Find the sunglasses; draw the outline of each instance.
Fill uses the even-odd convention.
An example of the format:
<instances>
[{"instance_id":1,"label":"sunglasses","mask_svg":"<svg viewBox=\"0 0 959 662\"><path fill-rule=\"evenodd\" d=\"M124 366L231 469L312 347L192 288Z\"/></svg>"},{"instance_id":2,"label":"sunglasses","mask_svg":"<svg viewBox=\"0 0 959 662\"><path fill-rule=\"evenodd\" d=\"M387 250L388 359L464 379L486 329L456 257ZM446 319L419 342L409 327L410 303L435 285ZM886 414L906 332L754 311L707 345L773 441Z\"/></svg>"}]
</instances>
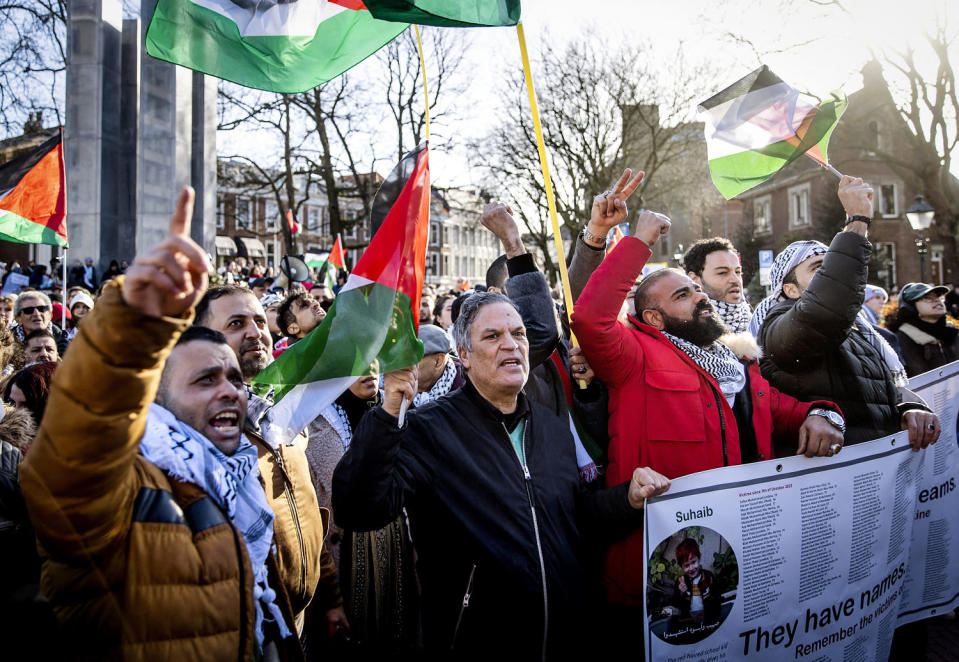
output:
<instances>
[{"instance_id":1,"label":"sunglasses","mask_svg":"<svg viewBox=\"0 0 959 662\"><path fill-rule=\"evenodd\" d=\"M42 313L50 311L50 306L46 305L39 305L37 306L23 307L19 310L23 314L32 315L35 311Z\"/></svg>"}]
</instances>

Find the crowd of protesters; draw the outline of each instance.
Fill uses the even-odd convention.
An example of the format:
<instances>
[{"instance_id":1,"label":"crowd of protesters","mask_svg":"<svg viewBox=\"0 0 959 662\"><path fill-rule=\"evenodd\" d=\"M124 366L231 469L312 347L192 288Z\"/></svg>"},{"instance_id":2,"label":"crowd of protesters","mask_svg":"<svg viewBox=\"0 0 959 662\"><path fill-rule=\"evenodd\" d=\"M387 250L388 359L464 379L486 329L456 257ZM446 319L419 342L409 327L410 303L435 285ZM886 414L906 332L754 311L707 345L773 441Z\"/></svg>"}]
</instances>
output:
<instances>
[{"instance_id":1,"label":"crowd of protesters","mask_svg":"<svg viewBox=\"0 0 959 662\"><path fill-rule=\"evenodd\" d=\"M66 293L45 269L10 267L31 280L18 294L0 297L0 360L4 376L0 414L0 557L5 562L0 609L10 659L244 659L269 660L472 658L562 659L603 651L642 650L643 584L642 508L645 498L667 491L672 478L713 468L793 455L834 457L845 446L905 430L916 452L937 441L941 423L925 402L906 389L906 378L959 359L959 330L949 318L948 287L909 282L893 301L884 289L867 283L872 191L862 180L844 176L837 192L848 217L829 246L809 240L791 243L776 258L766 299L748 303L738 252L725 238L702 239L685 252L681 267L641 275L656 243L671 230L667 216L646 210L634 217L635 232L606 254L606 235L629 218L627 202L643 176L627 170L609 190L594 197L590 218L575 242L569 273L575 311L570 322L524 245L510 207L496 201L485 208L481 223L499 239L505 253L488 268L486 283L465 291L425 287L417 313L424 354L418 365L381 376L375 363L294 439L278 444L268 432L273 394L252 388L251 381L285 350L321 326L341 284L297 283L259 262L232 261L217 271L188 234L193 195L182 193L166 240L128 265L114 261L100 278L90 258L71 268ZM892 659L924 659L925 627L923 621L897 630ZM401 401L411 405L401 425Z\"/></svg>"}]
</instances>

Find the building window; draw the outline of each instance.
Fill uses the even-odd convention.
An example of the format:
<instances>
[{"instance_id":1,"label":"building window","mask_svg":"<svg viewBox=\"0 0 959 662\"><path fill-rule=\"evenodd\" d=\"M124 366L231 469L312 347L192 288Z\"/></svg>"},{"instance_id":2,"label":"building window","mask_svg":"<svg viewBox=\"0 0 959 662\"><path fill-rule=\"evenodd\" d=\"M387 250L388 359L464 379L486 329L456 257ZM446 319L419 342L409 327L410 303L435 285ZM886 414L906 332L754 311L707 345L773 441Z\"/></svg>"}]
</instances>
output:
<instances>
[{"instance_id":1,"label":"building window","mask_svg":"<svg viewBox=\"0 0 959 662\"><path fill-rule=\"evenodd\" d=\"M273 266L277 264L276 259L276 242L272 240L268 240L265 244L266 252L266 264L269 266Z\"/></svg>"},{"instance_id":2,"label":"building window","mask_svg":"<svg viewBox=\"0 0 959 662\"><path fill-rule=\"evenodd\" d=\"M217 203L216 226L218 230L225 228L225 200L222 198L218 198Z\"/></svg>"},{"instance_id":3,"label":"building window","mask_svg":"<svg viewBox=\"0 0 959 662\"><path fill-rule=\"evenodd\" d=\"M429 246L432 247L437 248L441 245L440 241L441 225L437 222L430 222L430 229Z\"/></svg>"},{"instance_id":4,"label":"building window","mask_svg":"<svg viewBox=\"0 0 959 662\"><path fill-rule=\"evenodd\" d=\"M754 234L761 234L771 232L771 219L770 215L771 209L771 196L765 196L754 201Z\"/></svg>"},{"instance_id":5,"label":"building window","mask_svg":"<svg viewBox=\"0 0 959 662\"><path fill-rule=\"evenodd\" d=\"M869 264L871 273L874 268L875 280L888 291L897 285L896 270L896 244L893 242L876 242L874 245L874 252Z\"/></svg>"},{"instance_id":6,"label":"building window","mask_svg":"<svg viewBox=\"0 0 959 662\"><path fill-rule=\"evenodd\" d=\"M442 261L442 272L438 275L443 276L448 276L450 271L449 264L449 256L444 254Z\"/></svg>"},{"instance_id":7,"label":"building window","mask_svg":"<svg viewBox=\"0 0 959 662\"><path fill-rule=\"evenodd\" d=\"M320 209L315 208L311 208L304 204L303 204L305 223L305 229L310 232L315 232L321 227L321 214ZM307 209L310 212L307 214Z\"/></svg>"},{"instance_id":8,"label":"building window","mask_svg":"<svg viewBox=\"0 0 959 662\"><path fill-rule=\"evenodd\" d=\"M431 253L427 255L426 274L430 276L434 277L438 275L438 258L439 256L435 253Z\"/></svg>"},{"instance_id":9,"label":"building window","mask_svg":"<svg viewBox=\"0 0 959 662\"><path fill-rule=\"evenodd\" d=\"M789 204L789 224L790 228L804 227L810 225L809 207L810 187L808 183L803 185L790 188L787 193Z\"/></svg>"},{"instance_id":10,"label":"building window","mask_svg":"<svg viewBox=\"0 0 959 662\"><path fill-rule=\"evenodd\" d=\"M235 206L235 213L234 215L237 230L253 230L253 221L251 199L238 197L237 196Z\"/></svg>"},{"instance_id":11,"label":"building window","mask_svg":"<svg viewBox=\"0 0 959 662\"><path fill-rule=\"evenodd\" d=\"M879 121L873 120L867 124L864 145L867 150L872 151L878 151L880 148L880 130Z\"/></svg>"},{"instance_id":12,"label":"building window","mask_svg":"<svg viewBox=\"0 0 959 662\"><path fill-rule=\"evenodd\" d=\"M895 184L884 184L879 186L878 212L884 217L896 217L898 214L897 199L897 188Z\"/></svg>"},{"instance_id":13,"label":"building window","mask_svg":"<svg viewBox=\"0 0 959 662\"><path fill-rule=\"evenodd\" d=\"M277 231L277 222L279 215L278 207L275 202L267 201L265 204L265 219L266 232L273 233Z\"/></svg>"}]
</instances>

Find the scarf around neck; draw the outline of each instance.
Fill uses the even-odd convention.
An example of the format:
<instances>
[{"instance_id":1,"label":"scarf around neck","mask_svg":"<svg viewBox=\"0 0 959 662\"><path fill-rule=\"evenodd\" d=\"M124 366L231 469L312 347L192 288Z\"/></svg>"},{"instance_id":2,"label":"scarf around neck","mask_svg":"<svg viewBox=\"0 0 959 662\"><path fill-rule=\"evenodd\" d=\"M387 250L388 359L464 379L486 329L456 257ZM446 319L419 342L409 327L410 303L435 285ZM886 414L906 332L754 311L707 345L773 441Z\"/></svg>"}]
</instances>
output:
<instances>
[{"instance_id":1,"label":"scarf around neck","mask_svg":"<svg viewBox=\"0 0 959 662\"><path fill-rule=\"evenodd\" d=\"M663 331L663 335L678 349L687 355L701 368L714 377L719 385L725 397L729 400L745 387L745 368L733 351L721 342L715 341L705 349L686 340Z\"/></svg>"},{"instance_id":2,"label":"scarf around neck","mask_svg":"<svg viewBox=\"0 0 959 662\"><path fill-rule=\"evenodd\" d=\"M290 637L291 633L276 600L276 592L269 586L266 563L273 545L273 529L274 515L267 501L264 489L260 482L256 449L244 434L235 453L228 457L214 446L204 435L179 420L168 410L153 402L149 409L145 432L140 442L140 451L143 456L174 479L195 484L206 492L226 514L243 537L254 575L255 628L258 646L262 651L264 640L264 621L275 622L282 638Z\"/></svg>"},{"instance_id":3,"label":"scarf around neck","mask_svg":"<svg viewBox=\"0 0 959 662\"><path fill-rule=\"evenodd\" d=\"M448 393L452 385L457 373L455 362L451 358L447 357L447 362L443 372L434 385L427 391L421 393L417 393L413 400L413 405L416 407L422 406L439 398Z\"/></svg>"},{"instance_id":4,"label":"scarf around neck","mask_svg":"<svg viewBox=\"0 0 959 662\"><path fill-rule=\"evenodd\" d=\"M738 304L731 304L708 297L709 300L716 309L719 315L731 332L736 333L741 333L748 330L750 321L752 314L752 310L748 302L743 301Z\"/></svg>"}]
</instances>

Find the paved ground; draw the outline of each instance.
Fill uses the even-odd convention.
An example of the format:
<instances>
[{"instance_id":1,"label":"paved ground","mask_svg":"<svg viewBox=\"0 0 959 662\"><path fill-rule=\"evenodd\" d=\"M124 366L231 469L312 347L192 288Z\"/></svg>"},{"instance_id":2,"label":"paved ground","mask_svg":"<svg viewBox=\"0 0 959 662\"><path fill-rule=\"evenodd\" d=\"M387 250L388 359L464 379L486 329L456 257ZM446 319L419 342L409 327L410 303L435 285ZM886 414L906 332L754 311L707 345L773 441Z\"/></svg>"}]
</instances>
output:
<instances>
[{"instance_id":1,"label":"paved ground","mask_svg":"<svg viewBox=\"0 0 959 662\"><path fill-rule=\"evenodd\" d=\"M927 654L927 662L959 662L959 614L953 612L950 616L938 617L929 620L929 638Z\"/></svg>"}]
</instances>

